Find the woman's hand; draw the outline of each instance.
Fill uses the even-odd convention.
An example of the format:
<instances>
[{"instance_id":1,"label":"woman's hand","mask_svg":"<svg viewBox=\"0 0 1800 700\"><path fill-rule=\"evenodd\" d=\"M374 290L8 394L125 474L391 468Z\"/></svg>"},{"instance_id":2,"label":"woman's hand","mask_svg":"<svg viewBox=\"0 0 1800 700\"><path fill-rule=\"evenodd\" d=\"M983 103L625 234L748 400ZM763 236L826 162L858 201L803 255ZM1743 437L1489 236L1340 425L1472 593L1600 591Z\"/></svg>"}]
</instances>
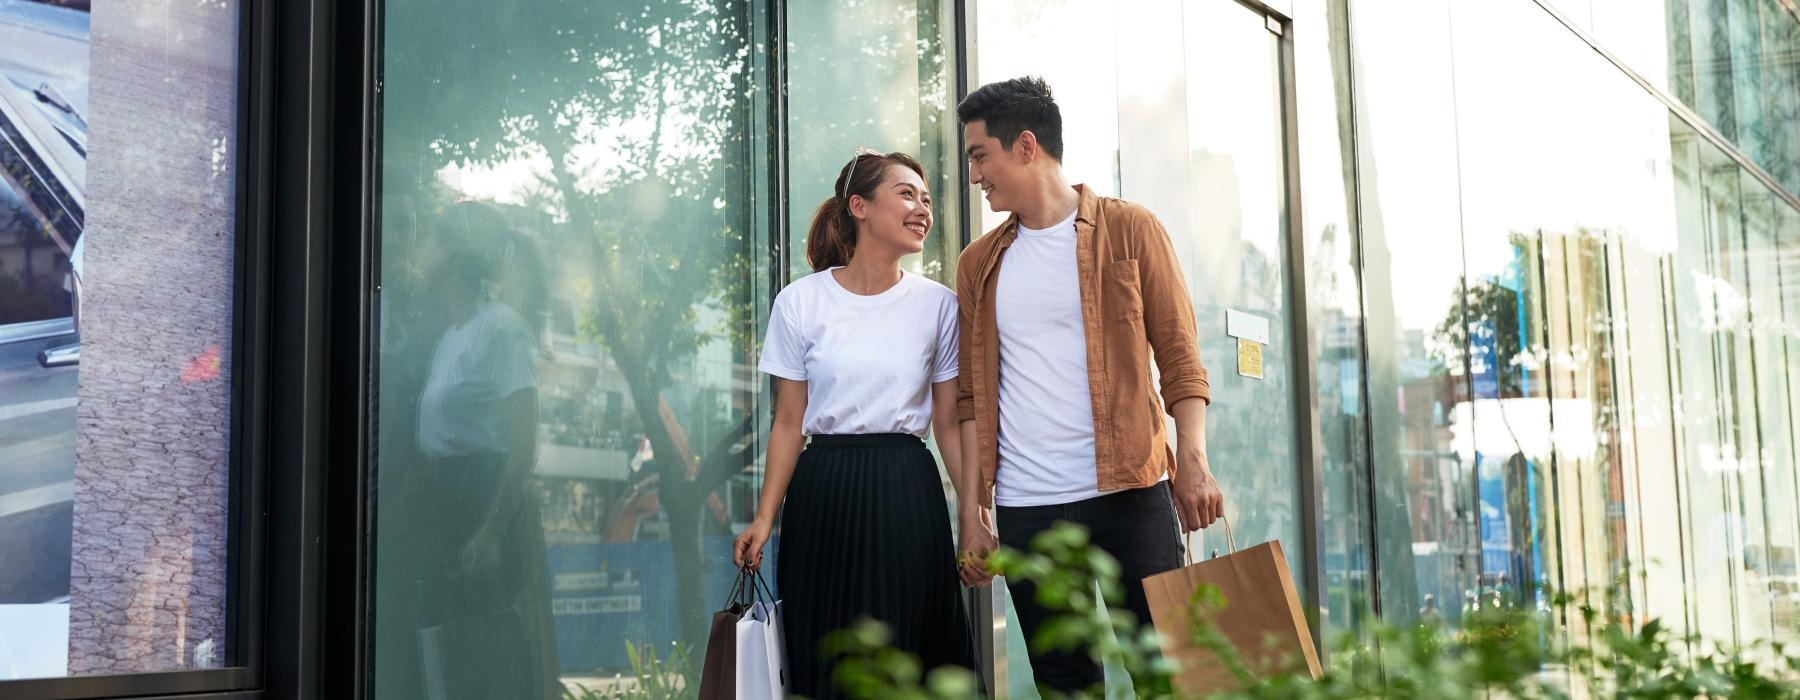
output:
<instances>
[{"instance_id":1,"label":"woman's hand","mask_svg":"<svg viewBox=\"0 0 1800 700\"><path fill-rule=\"evenodd\" d=\"M960 540L957 558L959 577L965 586L975 587L987 584L995 577L988 569L986 560L989 554L998 549L999 543L984 508L980 508L974 517L962 517L960 521Z\"/></svg>"},{"instance_id":2,"label":"woman's hand","mask_svg":"<svg viewBox=\"0 0 1800 700\"><path fill-rule=\"evenodd\" d=\"M474 576L488 572L500 562L500 539L498 529L484 523L465 544L459 554L459 569L464 576Z\"/></svg>"},{"instance_id":3,"label":"woman's hand","mask_svg":"<svg viewBox=\"0 0 1800 700\"><path fill-rule=\"evenodd\" d=\"M734 539L734 562L740 569L746 566L753 570L760 570L763 548L772 533L772 522L759 517Z\"/></svg>"}]
</instances>

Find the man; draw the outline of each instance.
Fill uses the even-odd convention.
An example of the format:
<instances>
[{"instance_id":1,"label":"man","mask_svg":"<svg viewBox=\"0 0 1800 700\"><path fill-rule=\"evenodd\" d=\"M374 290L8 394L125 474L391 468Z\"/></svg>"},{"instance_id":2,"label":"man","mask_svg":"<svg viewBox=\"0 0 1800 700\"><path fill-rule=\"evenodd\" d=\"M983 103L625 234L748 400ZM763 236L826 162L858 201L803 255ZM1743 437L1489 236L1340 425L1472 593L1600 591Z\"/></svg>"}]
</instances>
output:
<instances>
[{"instance_id":1,"label":"man","mask_svg":"<svg viewBox=\"0 0 1800 700\"><path fill-rule=\"evenodd\" d=\"M1168 233L1147 209L1067 183L1061 165L1063 149L1060 111L1042 78L1021 78L983 86L958 105L972 182L982 189L990 207L1011 217L963 251L958 268L961 344L958 410L967 465L963 493L980 494L983 507L993 506L1000 544L1023 551L1037 534L1064 520L1086 526L1093 543L1120 561L1126 609L1145 625L1150 620L1141 578L1182 566L1181 533L1204 528L1223 515L1222 494L1208 466L1204 432L1210 385L1198 354L1195 317ZM1064 693L1087 689L1103 681L1103 670L1085 652L1051 653L1031 648L1032 668L1039 684ZM959 512L968 567L977 567L993 543L978 507ZM1052 613L1037 603L1032 585L1010 581L1014 605L1029 641ZM1175 417L1175 449L1171 450L1161 408ZM1151 357L1160 371L1160 392L1152 384Z\"/></svg>"}]
</instances>

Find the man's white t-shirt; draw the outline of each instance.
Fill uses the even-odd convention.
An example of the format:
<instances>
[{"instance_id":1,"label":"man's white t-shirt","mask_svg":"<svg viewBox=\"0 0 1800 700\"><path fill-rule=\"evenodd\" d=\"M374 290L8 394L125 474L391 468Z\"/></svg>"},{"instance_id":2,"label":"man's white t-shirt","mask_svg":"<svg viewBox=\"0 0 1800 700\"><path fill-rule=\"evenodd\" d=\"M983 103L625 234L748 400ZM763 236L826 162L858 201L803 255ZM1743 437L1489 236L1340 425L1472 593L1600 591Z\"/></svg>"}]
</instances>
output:
<instances>
[{"instance_id":1,"label":"man's white t-shirt","mask_svg":"<svg viewBox=\"0 0 1800 700\"><path fill-rule=\"evenodd\" d=\"M1012 507L1062 504L1098 497L1093 415L1076 255L1075 213L1064 220L1042 231L1019 226L1017 236L1001 260L995 303L1000 356L998 454L995 501L998 505Z\"/></svg>"},{"instance_id":2,"label":"man's white t-shirt","mask_svg":"<svg viewBox=\"0 0 1800 700\"><path fill-rule=\"evenodd\" d=\"M508 450L504 404L513 394L537 386L538 343L528 321L519 313L501 301L490 301L465 323L447 329L436 345L421 399L418 432L419 449L433 458L505 454Z\"/></svg>"},{"instance_id":3,"label":"man's white t-shirt","mask_svg":"<svg viewBox=\"0 0 1800 700\"><path fill-rule=\"evenodd\" d=\"M777 294L759 367L775 377L807 382L808 400L803 422L804 435L905 433L924 437L929 432L932 407L931 385L958 377L958 305L955 293L942 285L908 271L894 287L875 295L859 295L845 289L828 269L796 280Z\"/></svg>"}]
</instances>

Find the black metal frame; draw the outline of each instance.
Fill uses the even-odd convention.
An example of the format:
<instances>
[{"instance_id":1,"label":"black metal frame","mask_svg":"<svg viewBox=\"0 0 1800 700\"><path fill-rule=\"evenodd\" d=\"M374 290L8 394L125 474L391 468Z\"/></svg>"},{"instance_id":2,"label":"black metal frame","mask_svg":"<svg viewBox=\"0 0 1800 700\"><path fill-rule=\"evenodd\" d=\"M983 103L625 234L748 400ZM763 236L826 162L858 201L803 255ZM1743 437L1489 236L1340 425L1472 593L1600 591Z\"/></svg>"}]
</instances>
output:
<instances>
[{"instance_id":1,"label":"black metal frame","mask_svg":"<svg viewBox=\"0 0 1800 700\"><path fill-rule=\"evenodd\" d=\"M361 691L362 571L358 543L364 531L362 494L367 472L365 420L368 274L372 152L364 148L373 132L372 2L336 3L326 0L267 3L250 1L241 4L234 285L227 624L229 668L1 681L0 696L49 700L113 697L261 698L350 697ZM354 592L351 605L336 604L341 592Z\"/></svg>"}]
</instances>

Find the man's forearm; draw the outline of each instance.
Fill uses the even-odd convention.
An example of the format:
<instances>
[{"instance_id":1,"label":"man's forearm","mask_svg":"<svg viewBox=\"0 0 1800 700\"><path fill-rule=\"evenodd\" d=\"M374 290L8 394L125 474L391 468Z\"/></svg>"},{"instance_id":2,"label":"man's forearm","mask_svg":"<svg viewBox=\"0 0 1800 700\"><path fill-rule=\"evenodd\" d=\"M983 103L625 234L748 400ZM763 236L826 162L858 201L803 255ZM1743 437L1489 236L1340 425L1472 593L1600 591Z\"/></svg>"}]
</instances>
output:
<instances>
[{"instance_id":1,"label":"man's forearm","mask_svg":"<svg viewBox=\"0 0 1800 700\"><path fill-rule=\"evenodd\" d=\"M983 478L978 455L976 422L972 420L961 421L959 427L962 464L960 473L955 476L959 479L959 517L978 520L986 495L983 491Z\"/></svg>"},{"instance_id":2,"label":"man's forearm","mask_svg":"<svg viewBox=\"0 0 1800 700\"><path fill-rule=\"evenodd\" d=\"M1190 398L1179 401L1172 406L1170 411L1175 420L1176 428L1176 448L1179 453L1204 455L1207 449L1206 436L1206 413L1209 403L1203 398Z\"/></svg>"}]
</instances>

